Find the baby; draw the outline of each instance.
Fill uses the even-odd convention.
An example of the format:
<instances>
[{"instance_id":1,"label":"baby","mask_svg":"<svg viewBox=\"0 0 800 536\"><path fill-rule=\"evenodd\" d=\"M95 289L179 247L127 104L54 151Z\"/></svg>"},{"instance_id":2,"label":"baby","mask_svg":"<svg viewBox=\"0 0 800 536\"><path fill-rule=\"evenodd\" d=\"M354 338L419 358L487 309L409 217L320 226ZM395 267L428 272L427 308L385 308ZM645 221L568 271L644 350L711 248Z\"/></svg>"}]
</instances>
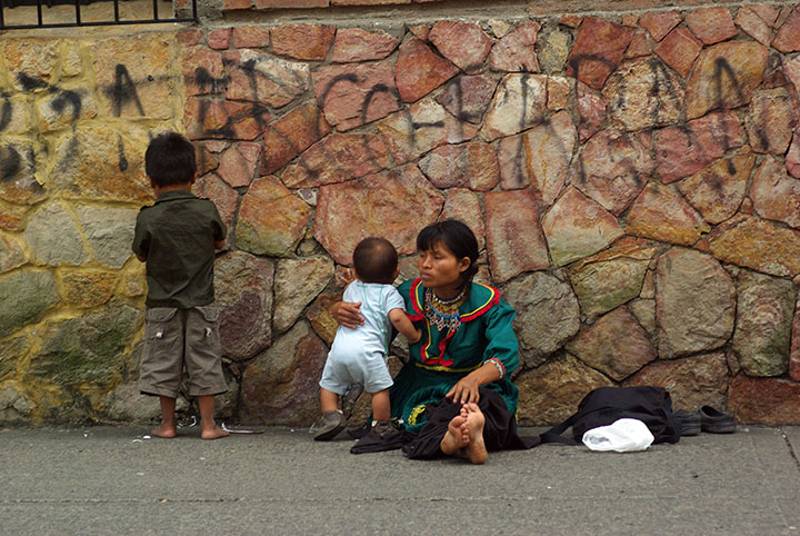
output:
<instances>
[{"instance_id":1,"label":"baby","mask_svg":"<svg viewBox=\"0 0 800 536\"><path fill-rule=\"evenodd\" d=\"M391 427L390 399L388 389L393 383L386 361L392 325L412 343L417 342L422 335L406 316L404 300L392 283L398 274L398 255L393 245L384 238L370 237L361 241L356 247L353 254L353 263L356 279L345 288L343 301L360 303L360 310L364 320L363 324L355 329L339 326L327 359L320 382L320 397L322 418L314 439L324 441L332 439L344 429L346 418L338 408L340 398L351 384L360 384L371 397L372 412L374 424L370 433L382 434Z\"/></svg>"}]
</instances>

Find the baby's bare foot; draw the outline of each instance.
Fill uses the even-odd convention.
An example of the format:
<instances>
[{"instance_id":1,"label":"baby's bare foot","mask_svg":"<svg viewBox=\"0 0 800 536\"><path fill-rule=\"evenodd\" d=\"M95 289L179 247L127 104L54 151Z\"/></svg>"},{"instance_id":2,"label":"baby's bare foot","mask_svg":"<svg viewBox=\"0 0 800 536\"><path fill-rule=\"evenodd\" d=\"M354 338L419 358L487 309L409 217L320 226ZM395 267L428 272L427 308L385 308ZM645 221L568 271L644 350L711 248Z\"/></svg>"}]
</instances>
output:
<instances>
[{"instance_id":1,"label":"baby's bare foot","mask_svg":"<svg viewBox=\"0 0 800 536\"><path fill-rule=\"evenodd\" d=\"M161 438L167 438L167 439L176 437L177 433L175 425L166 424L162 423L159 427L152 429L150 433L153 436Z\"/></svg>"},{"instance_id":2,"label":"baby's bare foot","mask_svg":"<svg viewBox=\"0 0 800 536\"><path fill-rule=\"evenodd\" d=\"M460 451L466 447L469 441L469 436L467 426L467 420L463 415L458 415L451 420L448 426L448 430L445 435L440 444L440 448L445 455L459 455Z\"/></svg>"},{"instance_id":3,"label":"baby's bare foot","mask_svg":"<svg viewBox=\"0 0 800 536\"><path fill-rule=\"evenodd\" d=\"M483 431L485 423L485 417L476 404L471 403L466 405L468 415L466 424L470 438L466 450L467 459L474 464L482 464L486 462L488 458L488 452L485 446L483 435Z\"/></svg>"},{"instance_id":4,"label":"baby's bare foot","mask_svg":"<svg viewBox=\"0 0 800 536\"><path fill-rule=\"evenodd\" d=\"M218 426L214 426L213 428L203 429L201 431L201 438L205 440L212 440L222 438L229 436L229 433Z\"/></svg>"}]
</instances>

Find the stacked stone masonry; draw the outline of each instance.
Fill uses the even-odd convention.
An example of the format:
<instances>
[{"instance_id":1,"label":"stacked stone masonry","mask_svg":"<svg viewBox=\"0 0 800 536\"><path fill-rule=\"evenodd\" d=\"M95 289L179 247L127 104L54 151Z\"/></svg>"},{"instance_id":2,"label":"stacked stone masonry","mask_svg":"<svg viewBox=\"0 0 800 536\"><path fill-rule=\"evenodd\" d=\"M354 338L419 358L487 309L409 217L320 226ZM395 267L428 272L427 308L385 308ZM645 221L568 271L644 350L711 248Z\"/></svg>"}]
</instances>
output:
<instances>
[{"instance_id":1,"label":"stacked stone masonry","mask_svg":"<svg viewBox=\"0 0 800 536\"><path fill-rule=\"evenodd\" d=\"M336 327L326 308L341 295L341 276L357 240L372 233L388 237L400 250L403 277L414 277L414 236L422 225L447 217L460 217L477 232L482 249L480 278L498 286L516 309L522 353L520 421L541 425L564 419L589 390L598 386L654 384L669 388L679 409L707 403L733 411L742 422L800 424L800 105L800 6L757 3L600 15L529 17L523 9L483 20L453 17L421 23L243 23L126 31L87 30L79 34L0 34L0 422L142 421L157 415L157 402L140 398L134 385L143 332L144 269L129 251L137 210L152 199L143 170L143 153L151 136L166 129L180 129L196 142L200 174L195 191L214 200L231 233L216 265L225 366L233 391L223 400L225 414L251 423L308 425L317 413L317 381ZM308 0L305 7L386 2ZM281 7L286 1L254 0L253 7Z\"/></svg>"},{"instance_id":2,"label":"stacked stone masonry","mask_svg":"<svg viewBox=\"0 0 800 536\"><path fill-rule=\"evenodd\" d=\"M442 0L223 0L222 11L226 12L250 10L300 9L322 8L342 6L391 6L415 4L421 4L444 1Z\"/></svg>"}]
</instances>

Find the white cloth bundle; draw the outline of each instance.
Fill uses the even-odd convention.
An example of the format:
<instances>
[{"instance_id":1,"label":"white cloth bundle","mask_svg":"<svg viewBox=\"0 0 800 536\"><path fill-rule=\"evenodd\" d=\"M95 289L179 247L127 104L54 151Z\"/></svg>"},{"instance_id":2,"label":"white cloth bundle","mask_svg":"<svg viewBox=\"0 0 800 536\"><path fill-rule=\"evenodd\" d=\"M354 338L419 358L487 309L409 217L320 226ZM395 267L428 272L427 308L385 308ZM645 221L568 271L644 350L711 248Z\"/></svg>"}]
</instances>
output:
<instances>
[{"instance_id":1,"label":"white cloth bundle","mask_svg":"<svg viewBox=\"0 0 800 536\"><path fill-rule=\"evenodd\" d=\"M622 418L610 425L591 429L584 433L582 441L590 450L597 451L631 452L645 450L653 443L654 437L645 424L639 420L627 418Z\"/></svg>"}]
</instances>

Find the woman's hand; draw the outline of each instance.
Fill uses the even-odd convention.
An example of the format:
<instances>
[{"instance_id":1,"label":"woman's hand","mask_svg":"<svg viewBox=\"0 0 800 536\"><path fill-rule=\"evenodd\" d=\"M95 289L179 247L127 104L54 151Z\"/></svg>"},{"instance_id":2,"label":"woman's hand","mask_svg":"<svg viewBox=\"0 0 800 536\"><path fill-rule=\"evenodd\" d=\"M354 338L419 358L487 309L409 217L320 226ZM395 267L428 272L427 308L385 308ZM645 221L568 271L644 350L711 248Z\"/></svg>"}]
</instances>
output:
<instances>
[{"instance_id":1,"label":"woman's hand","mask_svg":"<svg viewBox=\"0 0 800 536\"><path fill-rule=\"evenodd\" d=\"M339 324L352 329L356 328L364 323L364 319L360 312L361 302L344 302L340 301L332 305L330 309L330 313Z\"/></svg>"},{"instance_id":2,"label":"woman's hand","mask_svg":"<svg viewBox=\"0 0 800 536\"><path fill-rule=\"evenodd\" d=\"M454 403L477 403L479 400L479 388L480 384L477 378L471 374L458 381L444 397L451 399Z\"/></svg>"}]
</instances>

